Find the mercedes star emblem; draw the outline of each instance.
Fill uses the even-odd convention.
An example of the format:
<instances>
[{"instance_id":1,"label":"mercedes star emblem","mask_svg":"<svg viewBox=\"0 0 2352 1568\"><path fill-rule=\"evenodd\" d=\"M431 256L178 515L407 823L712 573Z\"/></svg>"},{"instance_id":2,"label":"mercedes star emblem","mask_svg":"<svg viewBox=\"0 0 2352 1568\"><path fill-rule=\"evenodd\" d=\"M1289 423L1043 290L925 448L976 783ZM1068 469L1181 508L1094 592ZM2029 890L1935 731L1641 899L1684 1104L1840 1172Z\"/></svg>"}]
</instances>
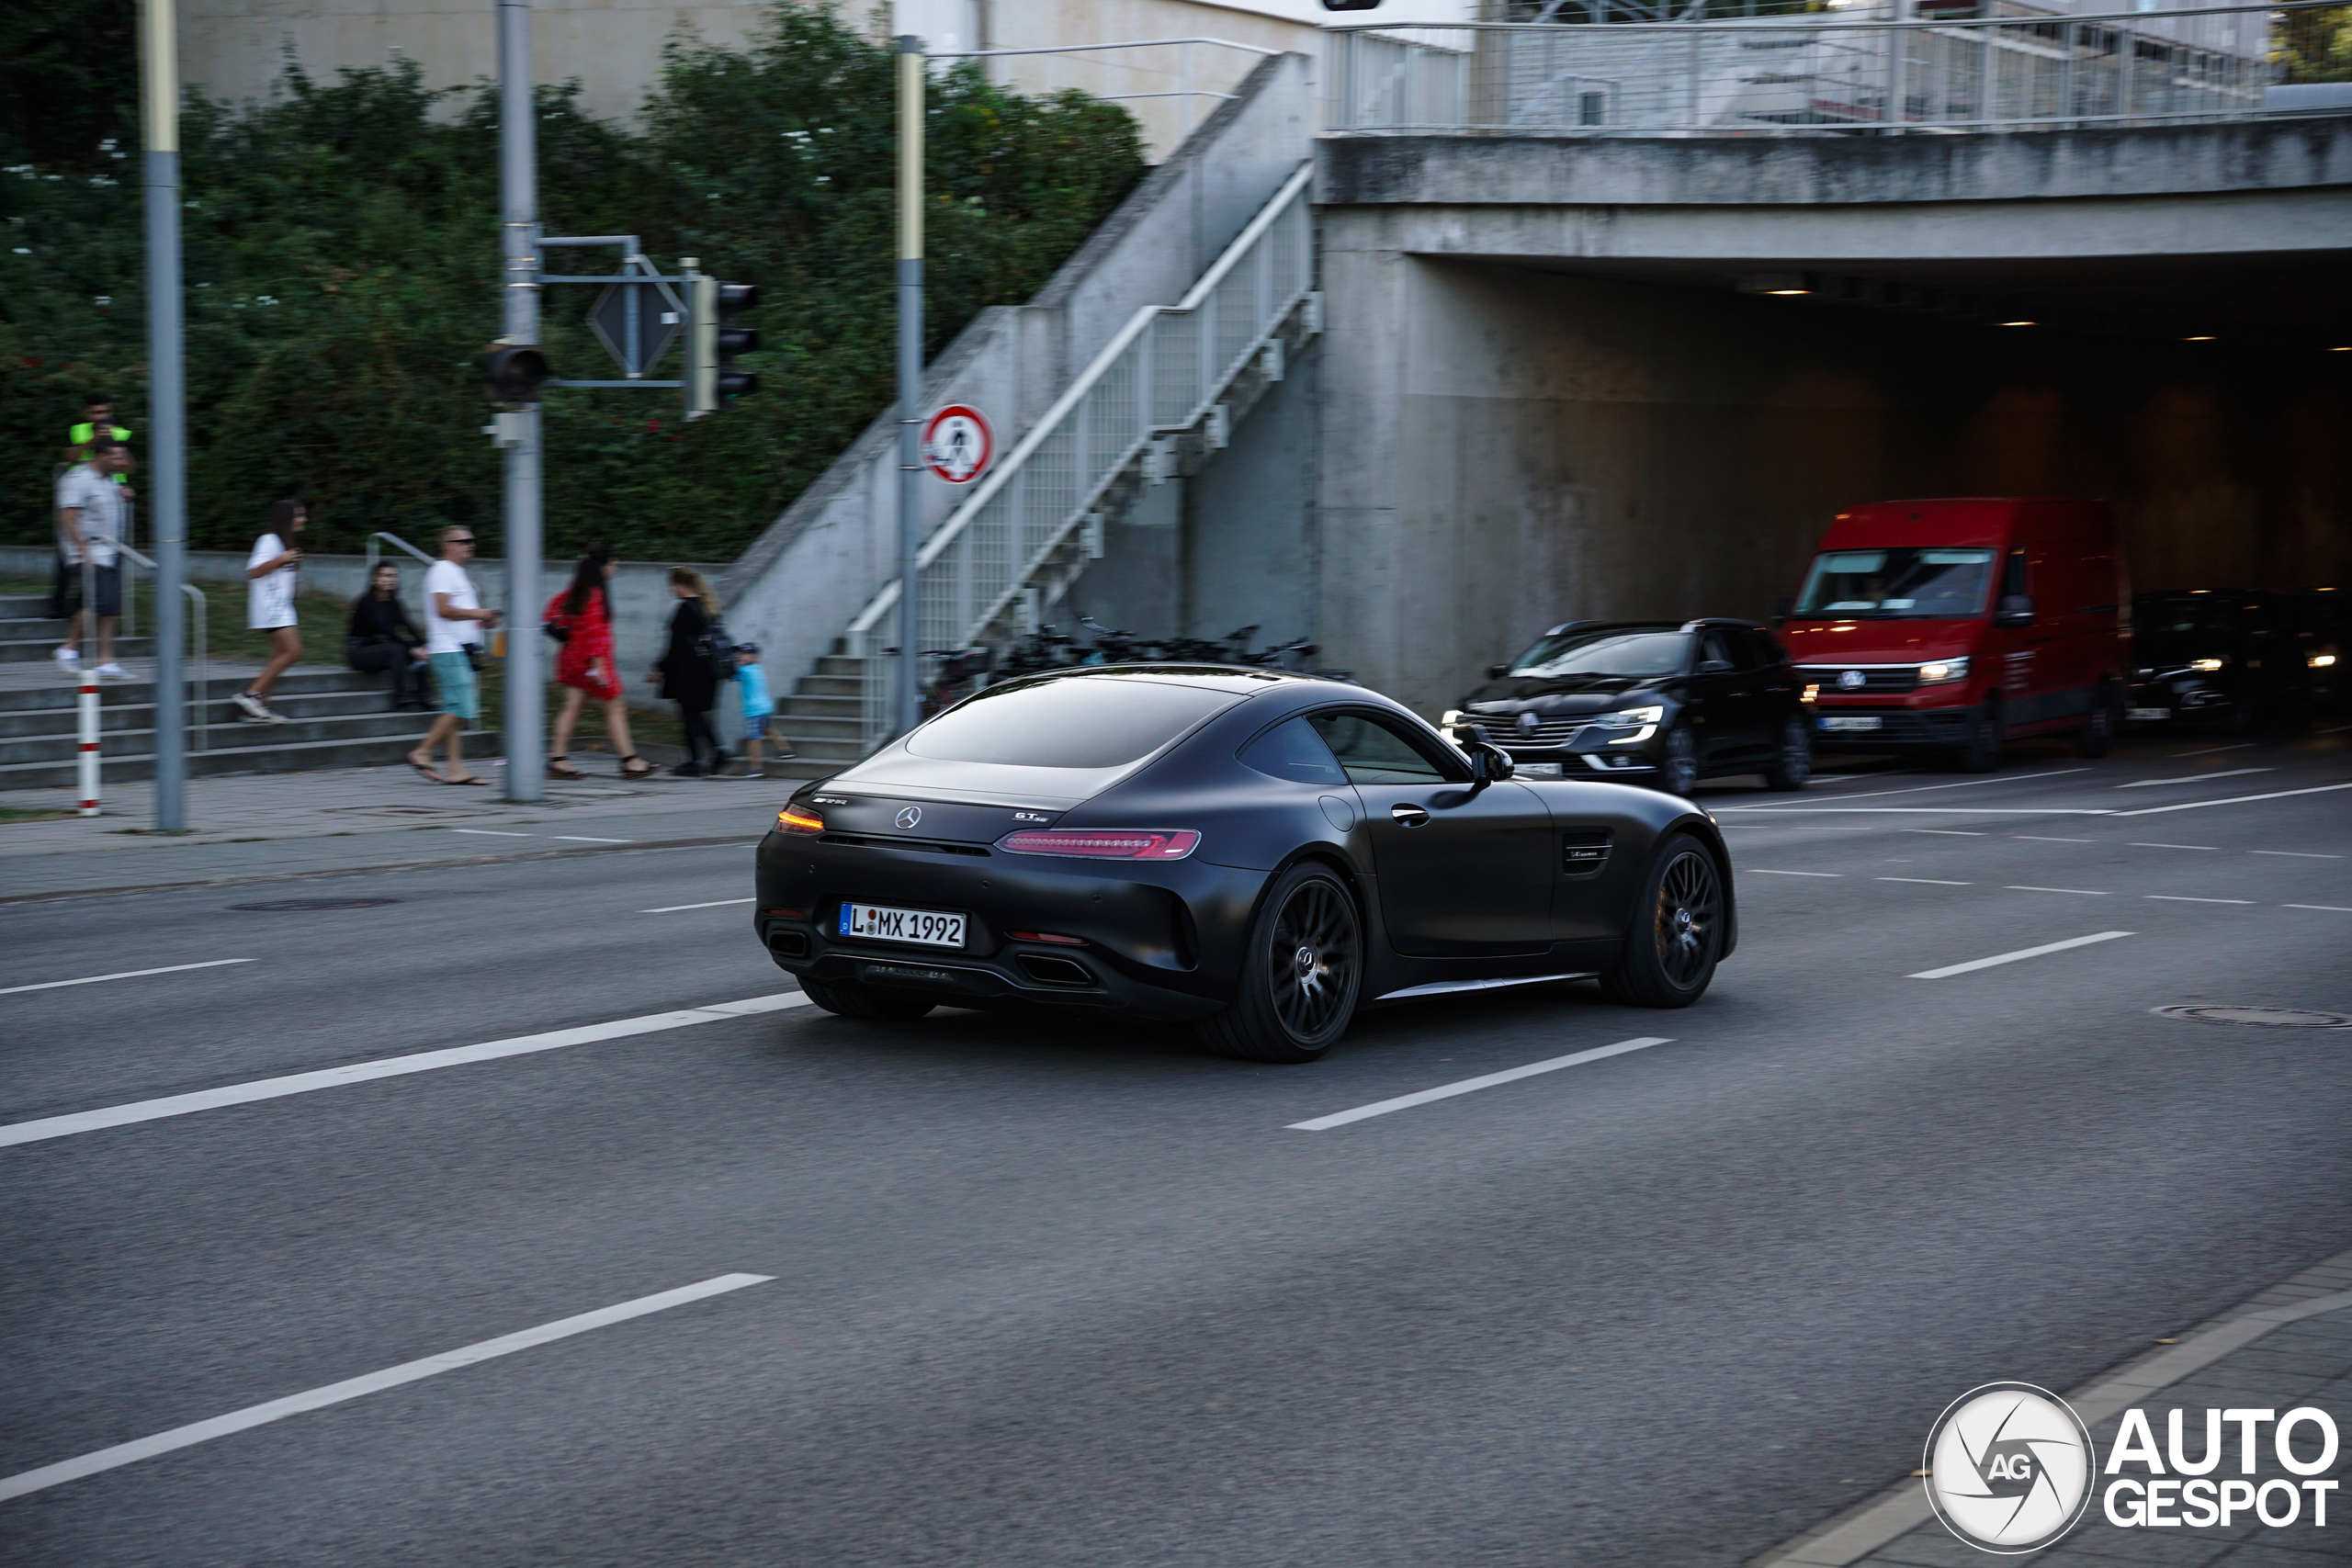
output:
<instances>
[{"instance_id":1,"label":"mercedes star emblem","mask_svg":"<svg viewBox=\"0 0 2352 1568\"><path fill-rule=\"evenodd\" d=\"M909 806L899 809L896 816L896 825L902 829L912 829L920 823L922 814L920 807Z\"/></svg>"}]
</instances>

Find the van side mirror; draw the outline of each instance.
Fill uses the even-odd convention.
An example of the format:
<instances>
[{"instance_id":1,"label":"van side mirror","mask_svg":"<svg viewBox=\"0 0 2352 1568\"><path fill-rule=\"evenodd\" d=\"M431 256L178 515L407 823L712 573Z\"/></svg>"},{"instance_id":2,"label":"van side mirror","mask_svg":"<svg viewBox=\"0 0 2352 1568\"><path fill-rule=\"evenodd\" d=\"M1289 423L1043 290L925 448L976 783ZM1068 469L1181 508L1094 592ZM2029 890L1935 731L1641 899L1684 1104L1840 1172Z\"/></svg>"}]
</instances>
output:
<instances>
[{"instance_id":1,"label":"van side mirror","mask_svg":"<svg viewBox=\"0 0 2352 1568\"><path fill-rule=\"evenodd\" d=\"M1996 626L2005 627L2021 627L2032 626L2036 619L2033 600L2029 595L2008 595L2001 598L1993 619Z\"/></svg>"},{"instance_id":2,"label":"van side mirror","mask_svg":"<svg viewBox=\"0 0 2352 1568\"><path fill-rule=\"evenodd\" d=\"M1505 663L1495 663L1487 667L1487 674L1489 679L1501 679L1508 675L1510 667Z\"/></svg>"},{"instance_id":3,"label":"van side mirror","mask_svg":"<svg viewBox=\"0 0 2352 1568\"><path fill-rule=\"evenodd\" d=\"M1775 626L1786 621L1793 612L1793 597L1783 597L1775 601L1771 618Z\"/></svg>"}]
</instances>

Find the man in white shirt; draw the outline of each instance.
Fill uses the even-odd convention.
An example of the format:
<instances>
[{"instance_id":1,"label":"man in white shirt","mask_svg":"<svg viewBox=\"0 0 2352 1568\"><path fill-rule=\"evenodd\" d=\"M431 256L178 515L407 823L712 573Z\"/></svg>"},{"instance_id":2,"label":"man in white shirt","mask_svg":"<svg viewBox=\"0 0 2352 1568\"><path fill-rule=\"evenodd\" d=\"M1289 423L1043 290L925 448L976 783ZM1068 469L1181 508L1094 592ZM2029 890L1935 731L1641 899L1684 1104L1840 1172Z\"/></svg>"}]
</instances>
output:
<instances>
[{"instance_id":1,"label":"man in white shirt","mask_svg":"<svg viewBox=\"0 0 2352 1568\"><path fill-rule=\"evenodd\" d=\"M425 779L435 784L485 785L488 781L465 770L461 754L464 726L480 718L474 671L469 651L500 618L496 612L483 609L463 565L472 558L476 540L470 527L455 526L443 529L439 536L441 557L426 571L424 586L428 652L443 710L419 745L405 759ZM448 761L446 773L435 773L433 751L446 743Z\"/></svg>"},{"instance_id":2,"label":"man in white shirt","mask_svg":"<svg viewBox=\"0 0 2352 1568\"><path fill-rule=\"evenodd\" d=\"M253 684L232 698L245 722L284 722L288 720L266 705L282 672L299 660L302 652L295 604L302 552L294 539L307 525L307 509L300 501L282 500L274 503L272 529L256 540L244 572L249 581L249 629L265 630L268 636L272 655Z\"/></svg>"},{"instance_id":3,"label":"man in white shirt","mask_svg":"<svg viewBox=\"0 0 2352 1568\"><path fill-rule=\"evenodd\" d=\"M56 483L56 502L60 551L67 570L69 601L75 605L64 639L53 654L58 664L70 675L79 671L81 637L86 615L96 618L99 660L96 672L101 679L130 679L129 672L114 660L113 643L120 612L120 576L117 546L123 534L125 496L115 477L129 470L130 449L107 435L94 434L88 443L88 460L69 469ZM92 569L94 605L79 603L85 556Z\"/></svg>"}]
</instances>

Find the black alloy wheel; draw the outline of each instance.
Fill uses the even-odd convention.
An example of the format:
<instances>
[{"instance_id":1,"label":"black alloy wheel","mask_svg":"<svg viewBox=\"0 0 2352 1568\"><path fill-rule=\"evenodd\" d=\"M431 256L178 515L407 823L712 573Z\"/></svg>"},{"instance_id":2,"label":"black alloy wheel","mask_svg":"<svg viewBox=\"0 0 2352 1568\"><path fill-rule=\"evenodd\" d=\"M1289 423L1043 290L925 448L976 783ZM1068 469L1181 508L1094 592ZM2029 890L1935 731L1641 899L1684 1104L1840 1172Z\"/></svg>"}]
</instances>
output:
<instances>
[{"instance_id":1,"label":"black alloy wheel","mask_svg":"<svg viewBox=\"0 0 2352 1568\"><path fill-rule=\"evenodd\" d=\"M1965 739L1956 750L1956 761L1961 771L1971 773L1990 773L1997 770L2001 763L2005 728L1998 698L1990 698L1970 714Z\"/></svg>"},{"instance_id":2,"label":"black alloy wheel","mask_svg":"<svg viewBox=\"0 0 2352 1568\"><path fill-rule=\"evenodd\" d=\"M2075 734L2075 741L2077 753L2083 758L2095 760L2103 758L2109 754L2120 719L2119 705L2110 687L2103 683L2095 694L2094 705L2084 725Z\"/></svg>"},{"instance_id":3,"label":"black alloy wheel","mask_svg":"<svg viewBox=\"0 0 2352 1568\"><path fill-rule=\"evenodd\" d=\"M1688 797L1694 789L1699 778L1698 745L1688 723L1676 723L1663 737L1657 781L1659 787L1669 793Z\"/></svg>"},{"instance_id":4,"label":"black alloy wheel","mask_svg":"<svg viewBox=\"0 0 2352 1568\"><path fill-rule=\"evenodd\" d=\"M1201 1039L1213 1052L1243 1059L1290 1065L1319 1059L1345 1031L1355 1009L1363 971L1362 922L1351 892L1330 869L1314 863L1303 863L1283 874L1270 891L1253 925L1237 996L1223 1011L1194 1025Z\"/></svg>"},{"instance_id":5,"label":"black alloy wheel","mask_svg":"<svg viewBox=\"0 0 2352 1568\"><path fill-rule=\"evenodd\" d=\"M803 979L801 988L812 1003L839 1016L856 1020L902 1021L922 1018L938 1004L919 996L874 990L854 984Z\"/></svg>"},{"instance_id":6,"label":"black alloy wheel","mask_svg":"<svg viewBox=\"0 0 2352 1568\"><path fill-rule=\"evenodd\" d=\"M1653 857L1634 918L1617 963L1600 977L1603 993L1613 1002L1656 1008L1681 1008L1695 1002L1707 989L1722 950L1725 901L1720 871L1704 847L1686 833L1669 834Z\"/></svg>"},{"instance_id":7,"label":"black alloy wheel","mask_svg":"<svg viewBox=\"0 0 2352 1568\"><path fill-rule=\"evenodd\" d=\"M1792 715L1785 722L1775 757L1763 772L1769 788L1779 791L1801 791L1809 780L1814 765L1812 725L1803 714Z\"/></svg>"}]
</instances>

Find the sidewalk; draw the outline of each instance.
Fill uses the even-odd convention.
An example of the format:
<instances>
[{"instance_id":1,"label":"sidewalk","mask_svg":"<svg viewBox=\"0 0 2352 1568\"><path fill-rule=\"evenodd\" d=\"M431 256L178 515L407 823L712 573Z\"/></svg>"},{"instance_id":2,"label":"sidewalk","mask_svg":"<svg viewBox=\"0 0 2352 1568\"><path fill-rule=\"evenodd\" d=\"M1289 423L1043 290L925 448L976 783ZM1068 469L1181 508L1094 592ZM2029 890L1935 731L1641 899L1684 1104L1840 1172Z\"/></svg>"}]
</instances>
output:
<instances>
[{"instance_id":1,"label":"sidewalk","mask_svg":"<svg viewBox=\"0 0 2352 1568\"><path fill-rule=\"evenodd\" d=\"M2317 1477L2290 1476L2277 1461L2267 1427L2256 1443L2261 1464L2250 1483L2335 1478L2345 1485L2329 1495L2325 1527L2314 1527L2307 1502L2291 1525L2266 1527L2252 1516L2208 1528L2123 1528L2109 1522L2102 1509L2105 1474L2095 1475L2091 1506L2077 1526L2052 1548L2022 1555L1996 1556L1964 1544L1932 1517L1919 1480L1910 1480L1756 1560L1751 1568L1973 1568L2019 1560L2067 1568L2313 1568L2352 1561L2352 1252L2346 1252L2261 1292L2193 1329L2155 1343L2145 1355L2064 1396L2086 1420L2103 1466L2127 1407L2143 1410L2159 1444L2165 1442L2170 1412L2183 1409L2188 1452L2202 1450L2205 1409L2246 1408L2279 1412L2312 1404L2332 1416L2346 1440L2333 1465ZM2238 1476L2237 1427L2229 1426L2216 1479ZM2145 1477L2136 1461L2123 1473Z\"/></svg>"},{"instance_id":2,"label":"sidewalk","mask_svg":"<svg viewBox=\"0 0 2352 1568\"><path fill-rule=\"evenodd\" d=\"M492 784L480 788L430 784L405 766L197 778L187 784L188 834L153 833L153 785L137 782L106 788L102 815L0 823L0 902L209 883L243 881L739 839L755 842L801 779L618 778L609 758L576 757L589 778L548 782L546 800L526 807L502 799L503 765L496 759L475 758L471 765ZM47 789L0 792L0 809L51 810L66 804L69 792Z\"/></svg>"}]
</instances>

